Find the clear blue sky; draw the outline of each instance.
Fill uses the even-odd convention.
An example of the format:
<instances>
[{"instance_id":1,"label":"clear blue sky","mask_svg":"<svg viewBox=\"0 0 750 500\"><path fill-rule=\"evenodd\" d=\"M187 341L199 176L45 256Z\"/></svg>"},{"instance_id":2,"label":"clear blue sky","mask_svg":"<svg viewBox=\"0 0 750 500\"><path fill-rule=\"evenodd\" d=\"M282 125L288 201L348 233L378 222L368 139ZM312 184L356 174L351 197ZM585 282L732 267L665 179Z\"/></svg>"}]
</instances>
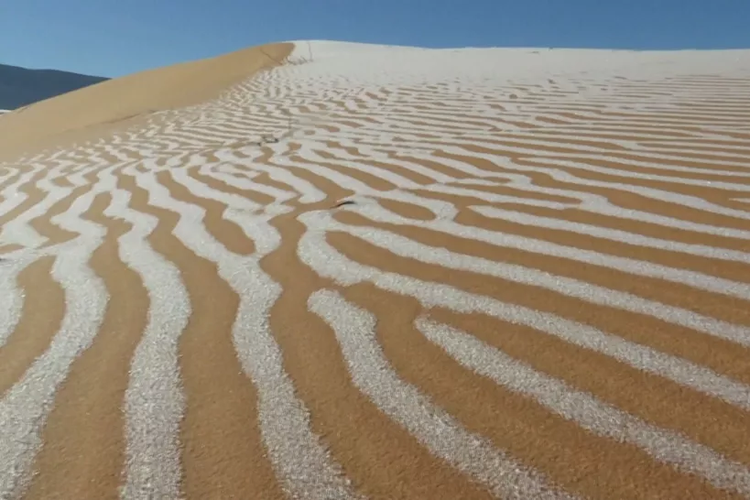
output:
<instances>
[{"instance_id":1,"label":"clear blue sky","mask_svg":"<svg viewBox=\"0 0 750 500\"><path fill-rule=\"evenodd\" d=\"M502 46L587 47L646 49L708 48L750 48L750 0L339 0L8 0L0 8L0 63L36 68L53 68L105 76L117 76L153 67L220 54L248 46L293 39L327 39L436 47L459 46Z\"/></svg>"}]
</instances>

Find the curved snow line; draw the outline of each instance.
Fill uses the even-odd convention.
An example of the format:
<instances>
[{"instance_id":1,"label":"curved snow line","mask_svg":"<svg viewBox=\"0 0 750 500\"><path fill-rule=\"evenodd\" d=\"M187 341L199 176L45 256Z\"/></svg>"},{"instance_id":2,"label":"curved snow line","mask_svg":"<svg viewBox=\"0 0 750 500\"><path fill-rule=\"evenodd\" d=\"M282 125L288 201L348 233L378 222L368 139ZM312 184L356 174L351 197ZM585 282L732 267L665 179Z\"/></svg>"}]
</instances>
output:
<instances>
[{"instance_id":1,"label":"curved snow line","mask_svg":"<svg viewBox=\"0 0 750 500\"><path fill-rule=\"evenodd\" d=\"M594 304L612 307L631 312L646 315L718 338L750 347L750 327L737 325L699 314L689 310L642 298L632 294L611 289L575 279L556 275L533 268L471 256L439 247L423 244L389 231L377 228L346 225L331 219L327 223L327 231L342 231L357 237L373 245L387 250L393 254L449 269L463 270L527 285L539 287ZM748 399L748 409L750 409L750 399Z\"/></svg>"},{"instance_id":2,"label":"curved snow line","mask_svg":"<svg viewBox=\"0 0 750 500\"><path fill-rule=\"evenodd\" d=\"M670 267L662 265L559 244L533 238L491 231L479 227L467 226L447 220L440 220L425 222L404 218L376 204L368 204L366 210L359 210L360 215L377 222L420 227L502 247L511 248L538 254L568 259L591 265L597 265L639 276L661 279L718 294L731 296L745 300L750 300L750 284L733 281L693 271Z\"/></svg>"},{"instance_id":3,"label":"curved snow line","mask_svg":"<svg viewBox=\"0 0 750 500\"><path fill-rule=\"evenodd\" d=\"M103 318L109 296L103 280L97 276L89 266L90 257L101 242L105 234L104 228L81 217L82 213L88 209L95 195L104 190L111 190L114 186L98 182L95 190L77 199L68 211L54 218L61 227L81 235L60 249L52 271L53 279L60 283L65 293L65 314L60 328L53 338L47 351L34 361L21 380L14 385L0 402L0 498L14 498L21 495L31 481L33 461L42 444L40 434L53 405L56 391L67 376L73 361L93 342Z\"/></svg>"},{"instance_id":4,"label":"curved snow line","mask_svg":"<svg viewBox=\"0 0 750 500\"><path fill-rule=\"evenodd\" d=\"M17 284L18 275L34 260L34 255L30 256L22 254L9 259L5 256L0 257L0 349L4 346L20 321L24 302L24 297Z\"/></svg>"},{"instance_id":5,"label":"curved snow line","mask_svg":"<svg viewBox=\"0 0 750 500\"><path fill-rule=\"evenodd\" d=\"M557 219L503 209L486 206L471 206L470 209L486 217L522 224L535 227L559 230L602 238L612 241L645 247L671 251L708 258L750 264L750 253L698 244L683 243L670 240L646 236L636 233L589 224L573 222L562 219Z\"/></svg>"},{"instance_id":6,"label":"curved snow line","mask_svg":"<svg viewBox=\"0 0 750 500\"><path fill-rule=\"evenodd\" d=\"M149 245L147 238L159 224L155 217L129 208L130 192L117 189L112 194L112 203L104 212L107 216L120 218L132 225L131 230L119 237L118 251L122 261L139 275L148 294L149 304L148 322L131 360L129 381L124 400L126 451L126 460L120 497L125 500L157 496L161 498L178 498L181 492L180 488L182 476L179 435L185 404L185 397L181 387L178 344L180 336L187 324L191 311L189 298L178 269Z\"/></svg>"},{"instance_id":7,"label":"curved snow line","mask_svg":"<svg viewBox=\"0 0 750 500\"><path fill-rule=\"evenodd\" d=\"M74 189L62 187L53 184L51 180L66 175L61 171L68 166L63 164L50 169L47 174L36 182L36 187L45 192L45 197L25 211L3 225L0 235L0 240L10 243L15 243L30 248L38 247L47 242L48 238L41 236L28 222L47 213L54 204L68 196Z\"/></svg>"},{"instance_id":8,"label":"curved snow line","mask_svg":"<svg viewBox=\"0 0 750 500\"><path fill-rule=\"evenodd\" d=\"M484 437L468 432L454 418L433 403L415 387L401 380L381 351L375 332L376 318L367 311L351 304L337 293L329 290L320 290L310 295L307 307L330 325L337 337L354 384L372 400L380 410L405 428L434 455L442 459L487 487L498 497L511 499L574 499L573 495L557 491L550 486L542 474L521 464L497 449Z\"/></svg>"},{"instance_id":9,"label":"curved snow line","mask_svg":"<svg viewBox=\"0 0 750 500\"><path fill-rule=\"evenodd\" d=\"M532 399L545 407L597 435L633 445L645 451L659 462L667 463L684 472L704 476L715 486L745 495L750 495L750 470L742 464L729 460L707 446L696 443L673 431L657 427L614 407L600 401L588 393L576 390L559 380L539 372L525 364L457 329L418 317L416 325L426 338L438 345L465 367L509 389Z\"/></svg>"},{"instance_id":10,"label":"curved snow line","mask_svg":"<svg viewBox=\"0 0 750 500\"><path fill-rule=\"evenodd\" d=\"M19 190L19 188L29 183L33 178L44 167L38 166L32 166L31 170L22 174L11 184L4 188L1 194L3 200L0 204L0 216L4 216L25 201L29 196Z\"/></svg>"},{"instance_id":11,"label":"curved snow line","mask_svg":"<svg viewBox=\"0 0 750 500\"><path fill-rule=\"evenodd\" d=\"M280 244L279 237L272 228L257 217L243 220L243 227L251 238L257 239L257 256L241 257L230 252L207 232L202 220L205 212L202 208L173 199L166 188L157 182L153 173L137 175L136 183L148 191L151 204L177 213L181 216L173 234L197 255L217 264L220 276L227 281L240 298L239 312L233 326L233 335L238 356L245 371L258 389L259 419L262 437L271 461L283 484L293 497L317 499L340 498L358 498L318 438L310 429L308 413L302 402L296 397L293 383L284 371L281 350L271 334L268 322L270 309L282 290L280 286L261 270L258 264L258 256L271 251Z\"/></svg>"},{"instance_id":12,"label":"curved snow line","mask_svg":"<svg viewBox=\"0 0 750 500\"><path fill-rule=\"evenodd\" d=\"M512 323L525 325L583 348L604 354L633 367L665 378L713 397L719 398L741 408L750 409L750 387L718 374L707 368L626 340L591 327L550 313L538 311L524 306L506 303L481 295L466 292L452 286L439 283L429 282L360 264L347 258L325 241L325 231L331 227L330 215L317 212L308 212L298 217L308 229L300 241L298 250L299 258L322 276L332 279L343 285L350 285L365 281L385 290L414 297L426 307L442 307L461 313L481 313Z\"/></svg>"}]
</instances>

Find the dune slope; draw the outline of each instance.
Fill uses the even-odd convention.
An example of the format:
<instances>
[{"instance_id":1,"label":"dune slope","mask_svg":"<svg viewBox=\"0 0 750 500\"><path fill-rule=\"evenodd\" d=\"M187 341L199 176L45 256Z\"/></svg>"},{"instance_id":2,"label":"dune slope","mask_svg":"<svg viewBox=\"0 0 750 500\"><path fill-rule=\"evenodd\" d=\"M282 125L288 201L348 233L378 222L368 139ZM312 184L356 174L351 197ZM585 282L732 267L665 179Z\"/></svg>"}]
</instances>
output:
<instances>
[{"instance_id":1,"label":"dune slope","mask_svg":"<svg viewBox=\"0 0 750 500\"><path fill-rule=\"evenodd\" d=\"M522 49L436 50L300 40L273 47L273 58L254 49L224 61L165 69L100 85L0 120L0 127L25 129L25 152L0 144L8 159L0 169L0 498L52 498L557 499L750 498L750 117L750 51L664 52ZM164 110L111 128L103 123L155 109ZM73 113L78 103L103 103L104 108ZM51 136L70 133L51 147ZM206 72L212 81L191 79Z\"/></svg>"},{"instance_id":2,"label":"dune slope","mask_svg":"<svg viewBox=\"0 0 750 500\"><path fill-rule=\"evenodd\" d=\"M107 135L125 126L136 126L157 112L198 104L215 97L228 87L250 76L259 70L271 67L283 61L292 48L290 44L272 44L238 51L221 56L142 72L103 82L25 107L13 114L13 119L0 122L0 158L22 153Z\"/></svg>"}]
</instances>

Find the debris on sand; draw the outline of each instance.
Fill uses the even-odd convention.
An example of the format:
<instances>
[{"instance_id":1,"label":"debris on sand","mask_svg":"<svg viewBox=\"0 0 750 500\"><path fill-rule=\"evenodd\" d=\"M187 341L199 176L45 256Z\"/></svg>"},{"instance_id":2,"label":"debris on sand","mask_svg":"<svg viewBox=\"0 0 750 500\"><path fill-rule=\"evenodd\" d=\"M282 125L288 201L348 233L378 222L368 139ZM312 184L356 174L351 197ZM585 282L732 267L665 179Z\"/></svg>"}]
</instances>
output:
<instances>
[{"instance_id":1,"label":"debris on sand","mask_svg":"<svg viewBox=\"0 0 750 500\"><path fill-rule=\"evenodd\" d=\"M334 208L338 208L347 205L353 205L357 203L353 200L344 200L336 204Z\"/></svg>"}]
</instances>

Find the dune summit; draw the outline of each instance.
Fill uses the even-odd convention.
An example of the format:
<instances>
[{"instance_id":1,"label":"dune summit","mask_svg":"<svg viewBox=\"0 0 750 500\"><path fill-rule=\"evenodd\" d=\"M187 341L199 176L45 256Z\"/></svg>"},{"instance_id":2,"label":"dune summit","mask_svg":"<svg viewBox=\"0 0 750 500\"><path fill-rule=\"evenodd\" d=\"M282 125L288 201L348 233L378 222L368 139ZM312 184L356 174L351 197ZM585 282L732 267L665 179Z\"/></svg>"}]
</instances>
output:
<instances>
[{"instance_id":1,"label":"dune summit","mask_svg":"<svg viewBox=\"0 0 750 500\"><path fill-rule=\"evenodd\" d=\"M546 49L428 49L316 41L294 41L125 77L65 95L0 118L0 400L0 498L484 499L671 498L750 498L750 60L750 50L654 52Z\"/></svg>"}]
</instances>

